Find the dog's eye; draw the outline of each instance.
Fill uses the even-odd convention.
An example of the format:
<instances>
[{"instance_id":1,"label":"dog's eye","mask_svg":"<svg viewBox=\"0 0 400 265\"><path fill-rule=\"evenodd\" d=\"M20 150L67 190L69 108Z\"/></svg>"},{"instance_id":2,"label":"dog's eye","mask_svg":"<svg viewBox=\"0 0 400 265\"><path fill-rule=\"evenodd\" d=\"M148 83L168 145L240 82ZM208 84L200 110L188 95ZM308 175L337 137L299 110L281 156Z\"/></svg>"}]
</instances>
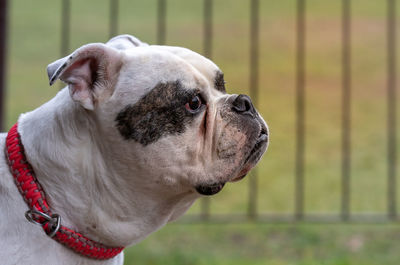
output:
<instances>
[{"instance_id":1,"label":"dog's eye","mask_svg":"<svg viewBox=\"0 0 400 265\"><path fill-rule=\"evenodd\" d=\"M189 112L194 113L195 113L200 110L202 105L202 101L200 97L197 95L196 95L185 104L185 107Z\"/></svg>"}]
</instances>

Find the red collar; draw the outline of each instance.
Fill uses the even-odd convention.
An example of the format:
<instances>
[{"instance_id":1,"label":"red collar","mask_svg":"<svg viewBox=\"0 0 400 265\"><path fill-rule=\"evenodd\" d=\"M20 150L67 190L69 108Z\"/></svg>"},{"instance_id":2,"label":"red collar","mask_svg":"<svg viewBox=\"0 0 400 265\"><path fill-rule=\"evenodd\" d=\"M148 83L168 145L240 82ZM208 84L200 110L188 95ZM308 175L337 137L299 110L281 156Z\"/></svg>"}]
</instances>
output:
<instances>
[{"instance_id":1,"label":"red collar","mask_svg":"<svg viewBox=\"0 0 400 265\"><path fill-rule=\"evenodd\" d=\"M109 259L115 257L125 248L121 247L108 247L101 244L90 239L71 229L65 227L61 225L61 218L59 215L52 213L46 199L45 194L37 179L31 166L25 157L24 150L19 134L17 130L18 124L15 124L8 133L6 140L6 155L10 169L19 190L29 208L25 215L28 220L34 223L41 225L47 235L67 247L84 256L95 259Z\"/></svg>"}]
</instances>

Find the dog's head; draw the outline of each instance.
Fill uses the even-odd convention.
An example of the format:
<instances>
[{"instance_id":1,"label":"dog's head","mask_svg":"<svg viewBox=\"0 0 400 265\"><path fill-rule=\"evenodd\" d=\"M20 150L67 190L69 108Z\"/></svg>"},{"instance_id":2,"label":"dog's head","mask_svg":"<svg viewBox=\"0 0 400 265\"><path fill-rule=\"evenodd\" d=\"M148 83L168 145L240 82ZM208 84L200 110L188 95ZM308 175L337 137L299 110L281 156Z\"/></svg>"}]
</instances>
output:
<instances>
[{"instance_id":1,"label":"dog's head","mask_svg":"<svg viewBox=\"0 0 400 265\"><path fill-rule=\"evenodd\" d=\"M242 179L260 159L268 146L268 127L253 105L248 96L227 94L222 71L210 60L188 49L177 47L148 45L129 35L122 35L112 39L106 44L99 43L82 46L70 55L49 65L48 72L51 84L60 79L68 84L71 98L95 118L97 126L96 133L101 134L109 159L116 159L118 169L148 187L156 185L174 192L197 193L204 195L213 195L220 191L225 183Z\"/></svg>"}]
</instances>

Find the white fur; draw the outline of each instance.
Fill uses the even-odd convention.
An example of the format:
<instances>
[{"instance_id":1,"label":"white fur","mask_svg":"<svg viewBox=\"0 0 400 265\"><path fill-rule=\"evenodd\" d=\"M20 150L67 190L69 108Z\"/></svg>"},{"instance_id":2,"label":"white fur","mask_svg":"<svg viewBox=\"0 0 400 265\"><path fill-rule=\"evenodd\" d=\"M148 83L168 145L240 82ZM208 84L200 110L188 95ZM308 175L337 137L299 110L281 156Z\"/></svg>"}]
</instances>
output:
<instances>
[{"instance_id":1,"label":"white fur","mask_svg":"<svg viewBox=\"0 0 400 265\"><path fill-rule=\"evenodd\" d=\"M88 237L109 246L129 246L138 242L167 223L181 216L199 196L193 186L200 182L215 179L229 181L230 175L239 170L215 157L216 140L227 125L222 123L217 111L218 105L225 101L228 96L212 88L217 66L207 59L189 50L176 47L149 46L130 36L125 35L113 39L107 44L110 48L99 47L112 59L121 62L118 69L103 69L108 79L91 90L83 90L81 95L74 97L71 86L63 89L51 100L33 111L22 115L19 119L19 132L25 148L25 153L46 193L53 212L61 216L63 225L76 230ZM200 86L208 100L207 112L196 120L187 133L177 136L167 136L145 147L136 142L124 140L115 127L115 117L122 107L136 102L159 82L165 82L179 80L187 87ZM97 261L80 256L53 240L48 238L40 227L28 222L23 215L28 208L17 189L5 161L4 153L0 153L0 256L1 264L9 265L14 264L46 265L63 264L100 264L115 265L123 263L123 253L108 261ZM66 57L49 66L49 77L66 61ZM198 135L204 115L207 115L208 128L204 135ZM4 149L5 134L0 136L0 150ZM72 70L66 80L71 81L75 74ZM107 49L113 49L110 56ZM240 151L240 145L235 147Z\"/></svg>"}]
</instances>

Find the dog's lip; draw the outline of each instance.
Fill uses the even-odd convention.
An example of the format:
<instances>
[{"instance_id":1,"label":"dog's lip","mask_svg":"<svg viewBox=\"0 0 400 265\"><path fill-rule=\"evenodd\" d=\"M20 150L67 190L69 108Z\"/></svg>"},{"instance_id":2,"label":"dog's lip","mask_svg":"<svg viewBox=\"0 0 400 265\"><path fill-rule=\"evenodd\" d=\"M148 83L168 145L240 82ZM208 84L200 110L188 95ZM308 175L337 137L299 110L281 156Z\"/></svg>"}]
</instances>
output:
<instances>
[{"instance_id":1,"label":"dog's lip","mask_svg":"<svg viewBox=\"0 0 400 265\"><path fill-rule=\"evenodd\" d=\"M223 188L225 184L226 183L216 183L212 184L207 184L197 185L195 188L196 190L199 194L209 196L214 195L221 191Z\"/></svg>"},{"instance_id":2,"label":"dog's lip","mask_svg":"<svg viewBox=\"0 0 400 265\"><path fill-rule=\"evenodd\" d=\"M255 165L257 163L253 163L251 160L256 152L260 150L264 144L268 142L268 130L264 128L262 128L260 132L259 136L254 146L249 155L246 159L244 165L244 166L241 170L237 175L237 176L231 179L230 182L236 182L242 180Z\"/></svg>"},{"instance_id":3,"label":"dog's lip","mask_svg":"<svg viewBox=\"0 0 400 265\"><path fill-rule=\"evenodd\" d=\"M246 177L246 176L251 169L252 169L252 165L246 165L239 173L237 176L230 180L230 182L236 182L241 180Z\"/></svg>"},{"instance_id":4,"label":"dog's lip","mask_svg":"<svg viewBox=\"0 0 400 265\"><path fill-rule=\"evenodd\" d=\"M268 131L266 128L262 128L260 131L259 135L253 148L250 153L246 159L244 164L246 165L250 161L254 154L262 148L264 144L268 142L269 137L268 136Z\"/></svg>"}]
</instances>

